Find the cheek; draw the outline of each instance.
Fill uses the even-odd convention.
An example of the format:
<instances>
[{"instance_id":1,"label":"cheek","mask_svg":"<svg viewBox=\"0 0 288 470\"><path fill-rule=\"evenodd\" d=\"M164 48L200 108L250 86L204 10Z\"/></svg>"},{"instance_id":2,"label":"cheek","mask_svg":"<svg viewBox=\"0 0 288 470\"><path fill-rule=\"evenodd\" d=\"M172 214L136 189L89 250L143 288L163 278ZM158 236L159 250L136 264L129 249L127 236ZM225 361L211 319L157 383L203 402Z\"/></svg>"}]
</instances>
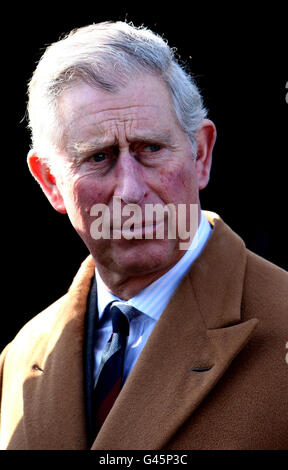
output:
<instances>
[{"instance_id":1,"label":"cheek","mask_svg":"<svg viewBox=\"0 0 288 470\"><path fill-rule=\"evenodd\" d=\"M102 185L98 184L95 178L87 177L79 177L73 184L71 190L72 196L76 205L80 211L84 211L90 213L90 210L93 205L100 202L105 204L105 192Z\"/></svg>"},{"instance_id":2,"label":"cheek","mask_svg":"<svg viewBox=\"0 0 288 470\"><path fill-rule=\"evenodd\" d=\"M91 223L90 211L92 206L97 203L105 203L103 185L101 185L93 178L86 177L71 178L69 182L66 180L64 200L68 215L75 229L82 231Z\"/></svg>"},{"instance_id":3,"label":"cheek","mask_svg":"<svg viewBox=\"0 0 288 470\"><path fill-rule=\"evenodd\" d=\"M159 180L161 187L162 194L165 199L167 203L175 201L181 202L187 202L187 199L193 199L190 201L194 203L195 195L197 192L197 179L194 173L193 169L190 164L186 167L181 166L177 167L176 165L168 170L164 170L160 172L159 176Z\"/></svg>"}]
</instances>

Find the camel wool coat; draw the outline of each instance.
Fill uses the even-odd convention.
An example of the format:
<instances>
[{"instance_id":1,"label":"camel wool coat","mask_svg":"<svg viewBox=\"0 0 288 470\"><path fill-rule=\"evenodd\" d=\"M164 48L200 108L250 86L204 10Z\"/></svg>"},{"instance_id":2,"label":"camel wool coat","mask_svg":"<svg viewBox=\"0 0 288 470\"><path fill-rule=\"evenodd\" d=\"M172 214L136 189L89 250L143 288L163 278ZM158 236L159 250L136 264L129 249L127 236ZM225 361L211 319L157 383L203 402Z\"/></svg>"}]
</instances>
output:
<instances>
[{"instance_id":1,"label":"camel wool coat","mask_svg":"<svg viewBox=\"0 0 288 470\"><path fill-rule=\"evenodd\" d=\"M58 450L167 449L288 449L288 387L287 347L288 337L288 273L247 250L242 240L216 214L205 212L213 226L213 232L204 250L194 263L161 316L137 362L99 433L92 444L88 442L84 362L86 305L95 266L91 255L83 263L67 294L26 324L1 354L1 412L0 449Z\"/></svg>"}]
</instances>

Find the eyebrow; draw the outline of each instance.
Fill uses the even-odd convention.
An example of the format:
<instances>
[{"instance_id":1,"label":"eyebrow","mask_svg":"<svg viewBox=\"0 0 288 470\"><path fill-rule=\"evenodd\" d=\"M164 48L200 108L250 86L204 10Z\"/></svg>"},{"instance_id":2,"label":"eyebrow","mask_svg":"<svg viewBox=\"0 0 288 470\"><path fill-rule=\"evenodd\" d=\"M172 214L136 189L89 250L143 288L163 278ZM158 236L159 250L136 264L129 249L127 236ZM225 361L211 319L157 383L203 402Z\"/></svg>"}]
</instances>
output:
<instances>
[{"instance_id":1,"label":"eyebrow","mask_svg":"<svg viewBox=\"0 0 288 470\"><path fill-rule=\"evenodd\" d=\"M102 150L113 147L118 145L119 143L117 139L110 139L98 137L96 139L85 142L82 141L78 142L74 140L69 144L67 149L73 159L77 161L84 157L85 155ZM157 143L168 146L172 146L172 140L171 136L169 132L148 132L150 133L136 135L130 138L128 136L127 140L130 144L138 142L145 143Z\"/></svg>"}]
</instances>

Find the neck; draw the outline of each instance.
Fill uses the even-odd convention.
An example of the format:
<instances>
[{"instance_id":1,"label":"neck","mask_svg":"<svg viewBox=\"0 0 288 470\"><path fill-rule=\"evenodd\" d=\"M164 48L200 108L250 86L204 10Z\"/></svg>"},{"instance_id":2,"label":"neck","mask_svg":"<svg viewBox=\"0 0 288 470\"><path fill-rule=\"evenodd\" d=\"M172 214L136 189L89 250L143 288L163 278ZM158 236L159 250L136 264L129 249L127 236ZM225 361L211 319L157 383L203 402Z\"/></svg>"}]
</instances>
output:
<instances>
[{"instance_id":1,"label":"neck","mask_svg":"<svg viewBox=\"0 0 288 470\"><path fill-rule=\"evenodd\" d=\"M96 266L102 280L106 286L109 291L119 298L124 300L128 300L136 295L146 287L158 279L173 267L179 260L184 254L184 251L174 263L159 271L137 276L134 274L130 276L128 275L123 276L123 275L118 273L109 271L101 266Z\"/></svg>"}]
</instances>

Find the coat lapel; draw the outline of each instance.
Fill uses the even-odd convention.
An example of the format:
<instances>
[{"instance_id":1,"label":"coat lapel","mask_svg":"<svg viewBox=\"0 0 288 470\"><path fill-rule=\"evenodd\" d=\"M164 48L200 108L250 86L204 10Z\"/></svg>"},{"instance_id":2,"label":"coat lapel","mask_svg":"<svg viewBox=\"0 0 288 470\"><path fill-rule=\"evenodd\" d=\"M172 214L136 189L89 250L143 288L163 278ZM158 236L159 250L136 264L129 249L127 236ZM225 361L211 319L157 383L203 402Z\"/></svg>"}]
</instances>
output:
<instances>
[{"instance_id":1,"label":"coat lapel","mask_svg":"<svg viewBox=\"0 0 288 470\"><path fill-rule=\"evenodd\" d=\"M93 444L92 449L160 449L164 447L212 389L223 375L233 360L249 340L257 323L257 319L241 322L241 302L246 262L246 249L241 239L213 214L207 214L214 226L214 232L201 256L195 262L166 309L161 316L114 406Z\"/></svg>"}]
</instances>

